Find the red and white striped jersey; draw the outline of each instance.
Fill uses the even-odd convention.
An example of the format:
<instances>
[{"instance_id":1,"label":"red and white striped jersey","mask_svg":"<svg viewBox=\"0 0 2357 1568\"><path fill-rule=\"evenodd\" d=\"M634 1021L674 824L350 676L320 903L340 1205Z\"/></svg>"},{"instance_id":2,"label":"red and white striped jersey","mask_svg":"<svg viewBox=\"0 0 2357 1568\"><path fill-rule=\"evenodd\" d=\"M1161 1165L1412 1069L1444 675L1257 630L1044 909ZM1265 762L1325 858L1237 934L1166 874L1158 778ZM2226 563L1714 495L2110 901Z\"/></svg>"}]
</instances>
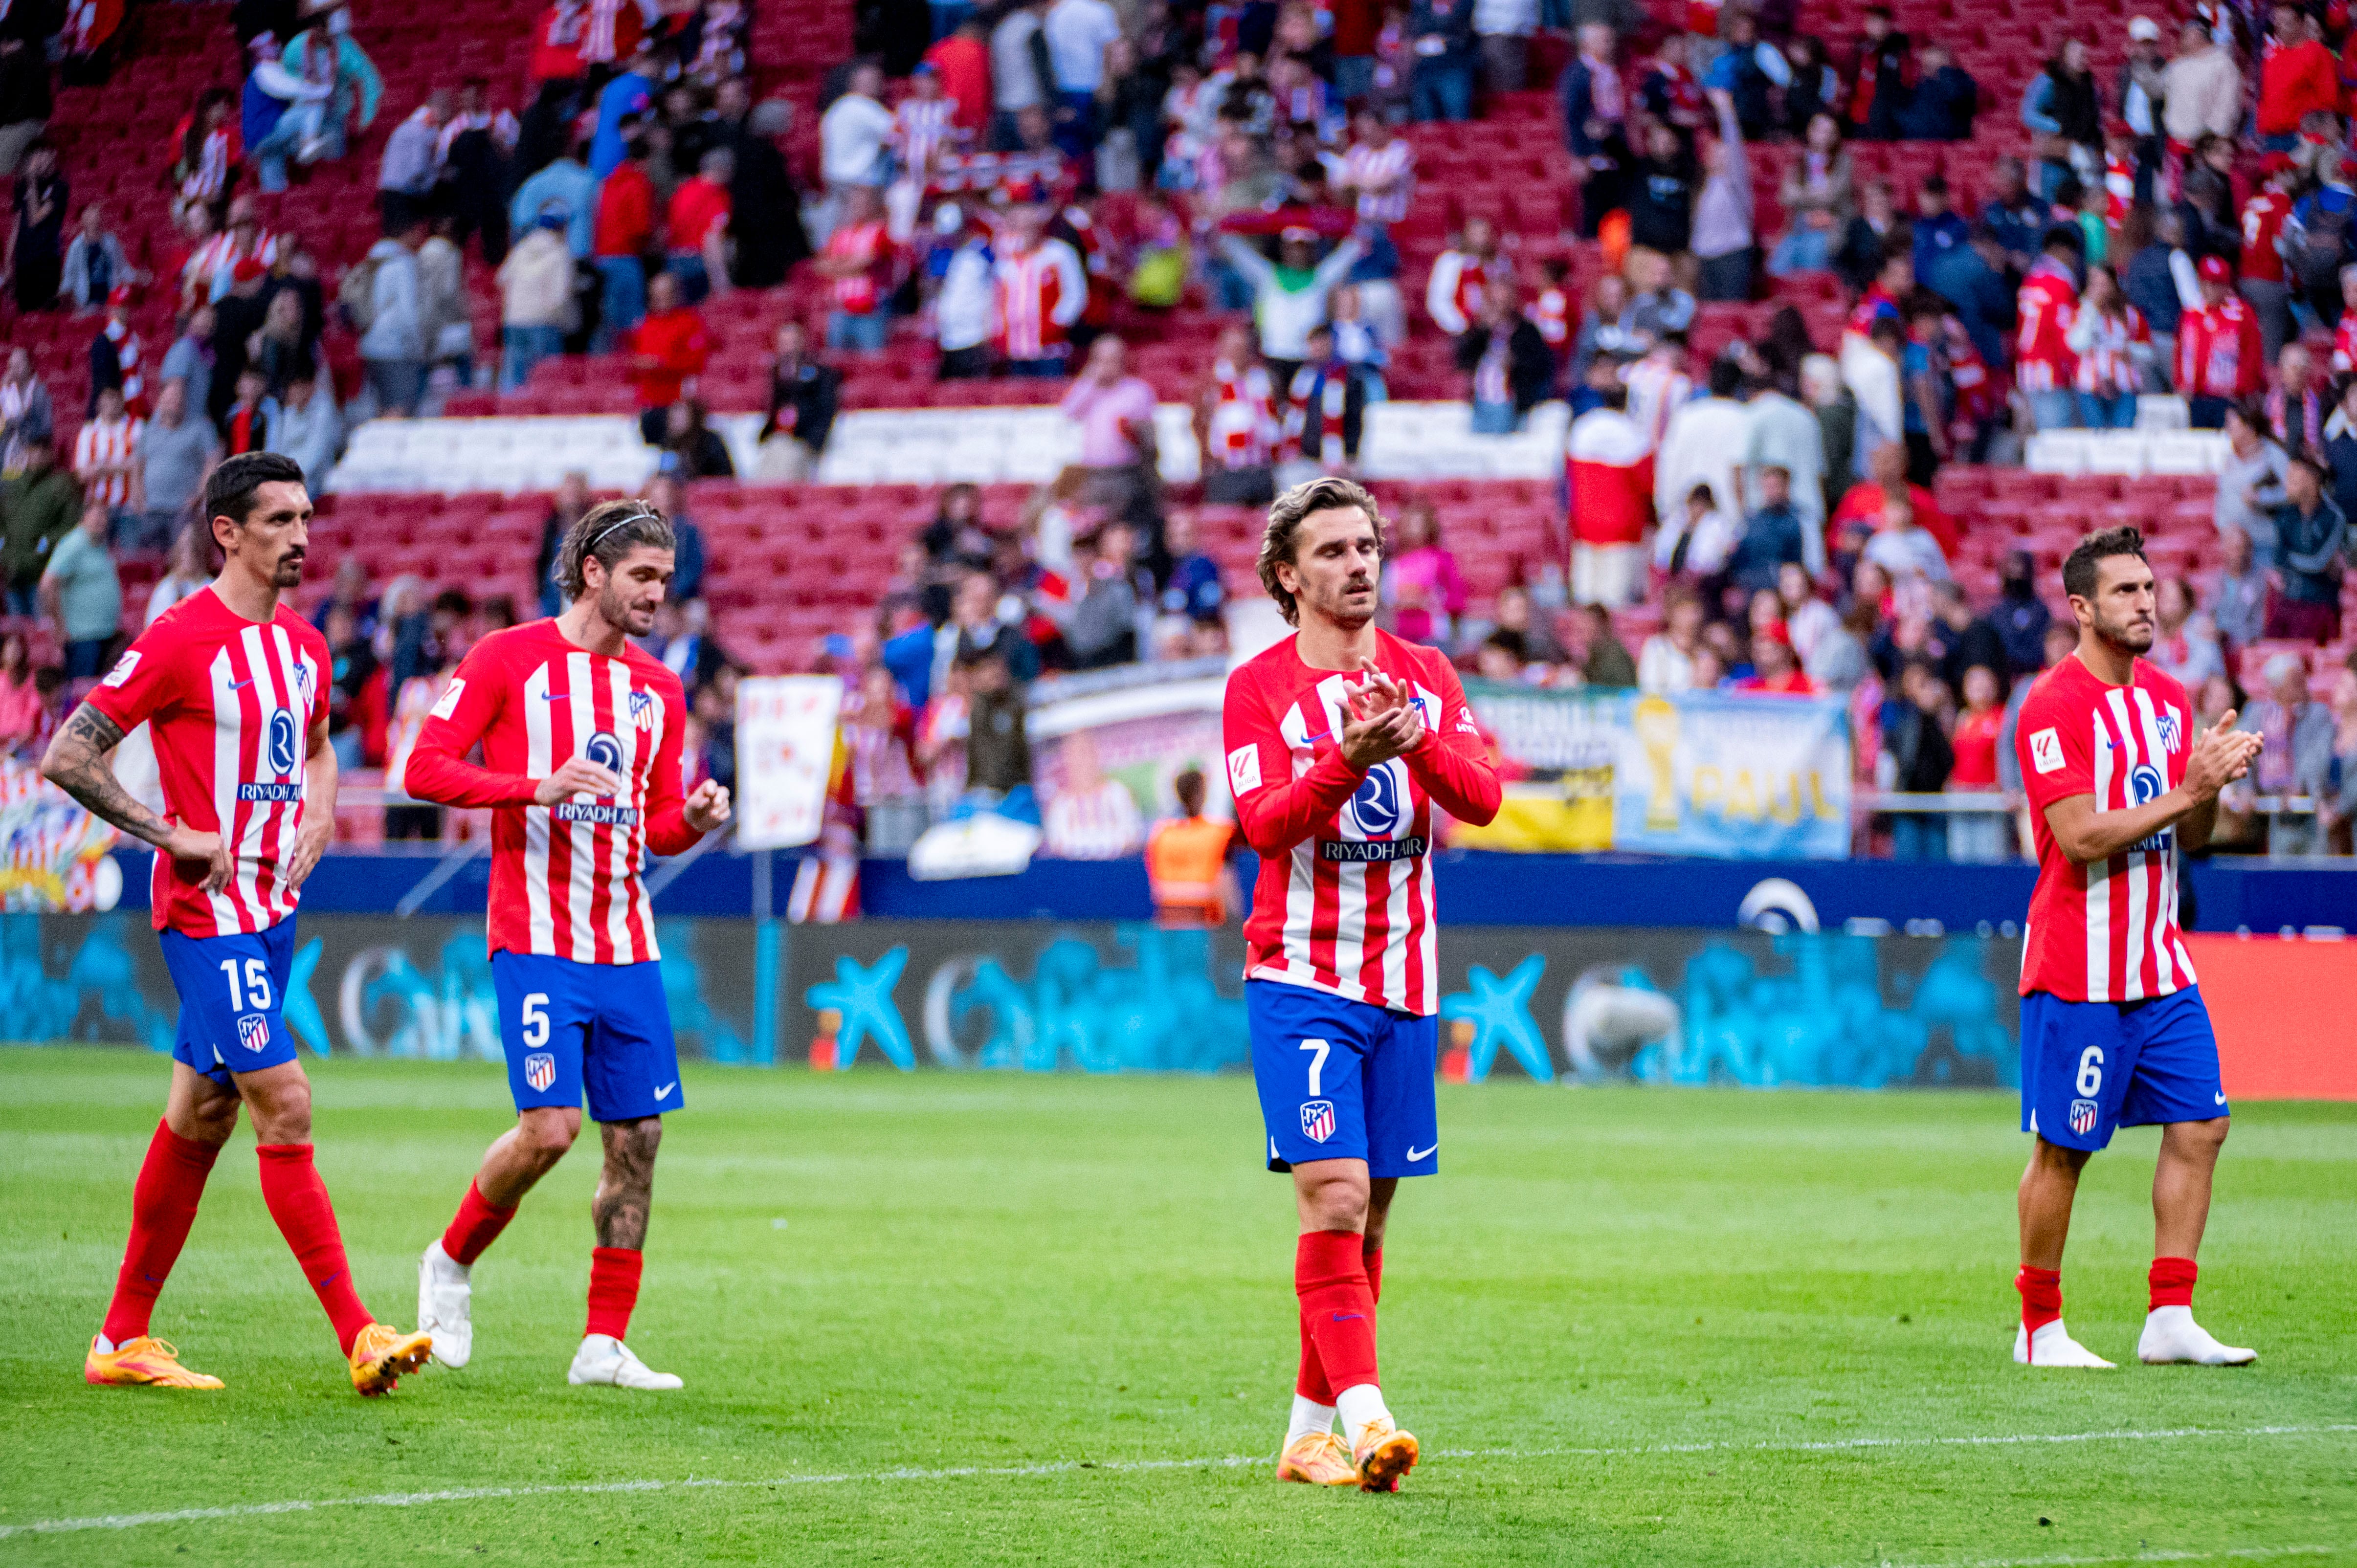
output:
<instances>
[{"instance_id":1,"label":"red and white striped jersey","mask_svg":"<svg viewBox=\"0 0 2357 1568\"><path fill-rule=\"evenodd\" d=\"M651 908L641 875L645 854L679 854L701 837L684 820L681 754L686 703L678 676L633 645L619 658L592 653L569 640L552 618L487 635L469 650L429 716L406 762L404 786L416 798L451 806L494 807L489 917L489 949L623 965L659 958ZM581 795L548 807L533 802L537 784L576 756L604 765L626 780L624 797L595 800ZM479 741L483 765L463 760Z\"/></svg>"},{"instance_id":2,"label":"red and white striped jersey","mask_svg":"<svg viewBox=\"0 0 2357 1568\"><path fill-rule=\"evenodd\" d=\"M1087 305L1088 284L1082 263L1073 248L1060 239L1047 238L1028 251L1000 250L995 263L995 295L1000 349L1003 358L1018 360L1048 360L1061 351L1067 340L1067 329L1079 319Z\"/></svg>"},{"instance_id":3,"label":"red and white striped jersey","mask_svg":"<svg viewBox=\"0 0 2357 1568\"><path fill-rule=\"evenodd\" d=\"M1222 714L1227 772L1240 828L1262 862L1246 926L1246 977L1297 984L1417 1016L1432 1016L1439 1002L1431 861L1435 806L1460 820L1486 824L1499 810L1501 787L1452 667L1441 654L1378 631L1377 666L1407 688L1423 711L1426 737L1415 751L1361 773L1344 760L1339 746L1358 673L1311 669L1298 657L1297 639L1287 637L1241 666L1229 676Z\"/></svg>"},{"instance_id":4,"label":"red and white striped jersey","mask_svg":"<svg viewBox=\"0 0 2357 1568\"><path fill-rule=\"evenodd\" d=\"M929 100L912 97L902 101L895 110L888 139L897 151L903 170L921 181L928 177L938 156L952 148L960 136L954 122L960 106L955 100L945 97Z\"/></svg>"},{"instance_id":5,"label":"red and white striped jersey","mask_svg":"<svg viewBox=\"0 0 2357 1568\"><path fill-rule=\"evenodd\" d=\"M1381 150L1361 144L1353 145L1342 157L1341 181L1357 192L1356 212L1362 220L1387 225L1405 220L1414 193L1415 150L1405 139L1396 136Z\"/></svg>"},{"instance_id":6,"label":"red and white striped jersey","mask_svg":"<svg viewBox=\"0 0 2357 1568\"><path fill-rule=\"evenodd\" d=\"M2016 348L2018 384L2025 392L2072 389L2076 372L2076 359L2066 339L2078 308L2078 290L2069 270L2049 258L2042 258L2030 268L2018 294L2018 324Z\"/></svg>"},{"instance_id":7,"label":"red and white striped jersey","mask_svg":"<svg viewBox=\"0 0 2357 1568\"><path fill-rule=\"evenodd\" d=\"M1452 249L1442 252L1436 260L1426 284L1426 311L1436 325L1452 338L1463 334L1481 310L1486 285L1494 267L1501 277L1510 275L1511 270L1502 261L1487 261Z\"/></svg>"},{"instance_id":8,"label":"red and white striped jersey","mask_svg":"<svg viewBox=\"0 0 2357 1568\"><path fill-rule=\"evenodd\" d=\"M76 477L83 481L86 499L101 502L114 510L124 507L129 500L131 483L128 470L93 478L91 472L98 467L125 465L134 457L138 439L138 425L128 417L111 421L97 418L83 426L76 436L72 467Z\"/></svg>"},{"instance_id":9,"label":"red and white striped jersey","mask_svg":"<svg viewBox=\"0 0 2357 1568\"><path fill-rule=\"evenodd\" d=\"M1211 460L1226 470L1269 466L1282 434L1272 378L1265 367L1257 364L1241 372L1229 360L1222 360L1213 364L1211 394L1205 418L1205 443Z\"/></svg>"},{"instance_id":10,"label":"red and white striped jersey","mask_svg":"<svg viewBox=\"0 0 2357 1568\"><path fill-rule=\"evenodd\" d=\"M645 17L637 0L589 0L580 47L580 59L585 65L628 59L635 51L645 28Z\"/></svg>"},{"instance_id":11,"label":"red and white striped jersey","mask_svg":"<svg viewBox=\"0 0 2357 1568\"><path fill-rule=\"evenodd\" d=\"M2061 852L2044 814L2054 802L2076 795L2092 795L2098 813L2148 804L2183 781L2192 736L2185 691L2176 680L2144 660L2135 660L2130 684L2116 687L2100 679L2074 654L2040 678L2018 715L2016 747L2031 812L2040 870L2025 932L2020 993L2044 992L2064 1001L2124 1003L2169 994L2197 983L2179 930L2175 831L2162 831L2099 864L2076 865Z\"/></svg>"},{"instance_id":12,"label":"red and white striped jersey","mask_svg":"<svg viewBox=\"0 0 2357 1568\"><path fill-rule=\"evenodd\" d=\"M167 819L191 829L222 833L233 847L236 873L221 892L206 894L202 864L185 867L157 854L151 882L152 923L199 939L263 930L295 914L298 890L283 884L277 869L293 853L303 813L306 769L314 733L325 739L330 655L323 636L283 602L270 623L252 622L231 609L208 586L172 607L146 628L89 695L89 703L126 733L149 722Z\"/></svg>"},{"instance_id":13,"label":"red and white striped jersey","mask_svg":"<svg viewBox=\"0 0 2357 1568\"><path fill-rule=\"evenodd\" d=\"M2143 315L2132 305L2123 304L2119 315L2083 309L2073 338L2083 345L2078 349L2073 385L2080 391L2109 397L2139 391L2143 378L2133 350L2140 344L2149 352L2150 334Z\"/></svg>"},{"instance_id":14,"label":"red and white striped jersey","mask_svg":"<svg viewBox=\"0 0 2357 1568\"><path fill-rule=\"evenodd\" d=\"M2332 368L2336 373L2345 373L2357 369L2357 312L2344 311L2333 336Z\"/></svg>"}]
</instances>

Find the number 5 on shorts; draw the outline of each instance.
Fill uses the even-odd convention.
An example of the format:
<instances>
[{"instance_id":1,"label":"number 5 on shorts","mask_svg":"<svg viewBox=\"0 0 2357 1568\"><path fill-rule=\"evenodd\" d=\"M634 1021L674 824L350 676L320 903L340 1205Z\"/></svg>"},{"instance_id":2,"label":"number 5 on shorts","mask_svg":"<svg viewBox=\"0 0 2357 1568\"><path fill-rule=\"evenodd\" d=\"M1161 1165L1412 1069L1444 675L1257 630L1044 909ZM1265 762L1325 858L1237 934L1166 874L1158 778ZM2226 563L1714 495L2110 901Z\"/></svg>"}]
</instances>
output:
<instances>
[{"instance_id":1,"label":"number 5 on shorts","mask_svg":"<svg viewBox=\"0 0 2357 1568\"><path fill-rule=\"evenodd\" d=\"M546 993L535 992L524 995L522 1005L522 1041L530 1049L546 1045L550 1033L549 1020L545 1010L549 998Z\"/></svg>"},{"instance_id":2,"label":"number 5 on shorts","mask_svg":"<svg viewBox=\"0 0 2357 1568\"><path fill-rule=\"evenodd\" d=\"M1299 1049L1305 1052L1315 1052L1308 1071L1308 1096L1314 1099L1321 1094L1322 1071L1330 1049L1329 1042L1320 1037L1302 1040Z\"/></svg>"}]
</instances>

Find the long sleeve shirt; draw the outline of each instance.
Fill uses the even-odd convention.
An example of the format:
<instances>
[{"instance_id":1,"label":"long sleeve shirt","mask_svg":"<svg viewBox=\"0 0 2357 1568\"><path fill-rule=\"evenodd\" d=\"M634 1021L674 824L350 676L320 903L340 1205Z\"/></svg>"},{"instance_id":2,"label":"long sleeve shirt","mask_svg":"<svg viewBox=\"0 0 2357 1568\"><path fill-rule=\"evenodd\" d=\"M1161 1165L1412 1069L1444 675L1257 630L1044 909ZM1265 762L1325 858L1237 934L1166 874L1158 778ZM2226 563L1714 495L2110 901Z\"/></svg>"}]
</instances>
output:
<instances>
[{"instance_id":1,"label":"long sleeve shirt","mask_svg":"<svg viewBox=\"0 0 2357 1568\"><path fill-rule=\"evenodd\" d=\"M1232 235L1224 237L1222 253L1254 286L1254 312L1263 355L1273 360L1297 360L1307 357L1308 330L1324 321L1331 291L1341 283L1363 248L1355 238L1346 239L1308 273L1278 266L1241 238Z\"/></svg>"},{"instance_id":2,"label":"long sleeve shirt","mask_svg":"<svg viewBox=\"0 0 2357 1568\"><path fill-rule=\"evenodd\" d=\"M1705 180L1695 208L1690 243L1695 256L1709 259L1749 249L1753 242L1755 207L1748 149L1733 110L1722 107L1718 117L1724 161L1721 167Z\"/></svg>"}]
</instances>

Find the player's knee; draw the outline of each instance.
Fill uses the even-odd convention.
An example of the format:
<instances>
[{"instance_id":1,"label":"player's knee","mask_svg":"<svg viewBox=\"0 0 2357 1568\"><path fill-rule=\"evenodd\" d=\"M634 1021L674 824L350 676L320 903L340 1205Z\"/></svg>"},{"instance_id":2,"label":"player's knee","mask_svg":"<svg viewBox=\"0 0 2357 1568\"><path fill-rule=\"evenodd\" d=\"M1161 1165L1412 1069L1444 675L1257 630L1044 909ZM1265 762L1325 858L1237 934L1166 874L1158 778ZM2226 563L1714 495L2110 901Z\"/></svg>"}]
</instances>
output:
<instances>
[{"instance_id":1,"label":"player's knee","mask_svg":"<svg viewBox=\"0 0 2357 1568\"><path fill-rule=\"evenodd\" d=\"M312 1130L312 1104L308 1081L299 1075L247 1091L246 1099L258 1143L267 1144L300 1144L310 1141Z\"/></svg>"},{"instance_id":2,"label":"player's knee","mask_svg":"<svg viewBox=\"0 0 2357 1568\"><path fill-rule=\"evenodd\" d=\"M201 1101L183 1111L174 1121L173 1132L192 1141L218 1147L225 1144L235 1131L241 1102L236 1097L224 1095Z\"/></svg>"},{"instance_id":3,"label":"player's knee","mask_svg":"<svg viewBox=\"0 0 2357 1568\"><path fill-rule=\"evenodd\" d=\"M563 1157L577 1138L583 1118L578 1108L549 1107L526 1111L519 1117L518 1140L525 1153L543 1166L552 1165Z\"/></svg>"},{"instance_id":4,"label":"player's knee","mask_svg":"<svg viewBox=\"0 0 2357 1568\"><path fill-rule=\"evenodd\" d=\"M2230 1127L2230 1117L2218 1117L2203 1121L2173 1124L2169 1131L2172 1137L2186 1152L2214 1156L2227 1139Z\"/></svg>"},{"instance_id":5,"label":"player's knee","mask_svg":"<svg viewBox=\"0 0 2357 1568\"><path fill-rule=\"evenodd\" d=\"M1368 1191L1364 1182L1339 1176L1317 1183L1303 1194L1302 1209L1310 1228L1326 1230L1364 1232L1369 1212Z\"/></svg>"}]
</instances>

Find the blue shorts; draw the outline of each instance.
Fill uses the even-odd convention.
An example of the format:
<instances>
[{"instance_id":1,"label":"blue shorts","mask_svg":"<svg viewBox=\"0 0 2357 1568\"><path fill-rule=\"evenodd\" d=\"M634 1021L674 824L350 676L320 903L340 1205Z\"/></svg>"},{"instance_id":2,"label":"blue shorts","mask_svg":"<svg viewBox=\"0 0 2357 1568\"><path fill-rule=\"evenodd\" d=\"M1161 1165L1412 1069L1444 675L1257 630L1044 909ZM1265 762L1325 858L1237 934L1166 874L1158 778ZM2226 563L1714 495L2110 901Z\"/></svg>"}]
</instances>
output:
<instances>
[{"instance_id":1,"label":"blue shorts","mask_svg":"<svg viewBox=\"0 0 2357 1568\"><path fill-rule=\"evenodd\" d=\"M1437 1135L1435 1089L1437 1019L1415 1017L1283 982L1248 981L1245 989L1254 1073L1266 1130L1268 1169L1283 1172L1300 1163L1340 1158L1364 1159L1373 1178L1437 1175Z\"/></svg>"},{"instance_id":2,"label":"blue shorts","mask_svg":"<svg viewBox=\"0 0 2357 1568\"><path fill-rule=\"evenodd\" d=\"M683 1108L675 1048L658 961L612 966L500 950L490 960L511 1090L517 1110L582 1106L585 1090L590 1119L601 1122L640 1119Z\"/></svg>"},{"instance_id":3,"label":"blue shorts","mask_svg":"<svg viewBox=\"0 0 2357 1568\"><path fill-rule=\"evenodd\" d=\"M2197 987L2166 996L2126 1004L2070 1002L2035 992L2020 1001L2022 1128L2060 1147L2090 1151L2105 1148L2117 1127L2209 1120L2231 1114L2222 1089L2215 1036Z\"/></svg>"},{"instance_id":4,"label":"blue shorts","mask_svg":"<svg viewBox=\"0 0 2357 1568\"><path fill-rule=\"evenodd\" d=\"M159 933L160 947L180 1003L172 1056L226 1089L232 1087L231 1075L283 1065L296 1058L296 1043L283 1018L284 993L294 950L295 919L288 918L260 932L195 938L167 928Z\"/></svg>"}]
</instances>

